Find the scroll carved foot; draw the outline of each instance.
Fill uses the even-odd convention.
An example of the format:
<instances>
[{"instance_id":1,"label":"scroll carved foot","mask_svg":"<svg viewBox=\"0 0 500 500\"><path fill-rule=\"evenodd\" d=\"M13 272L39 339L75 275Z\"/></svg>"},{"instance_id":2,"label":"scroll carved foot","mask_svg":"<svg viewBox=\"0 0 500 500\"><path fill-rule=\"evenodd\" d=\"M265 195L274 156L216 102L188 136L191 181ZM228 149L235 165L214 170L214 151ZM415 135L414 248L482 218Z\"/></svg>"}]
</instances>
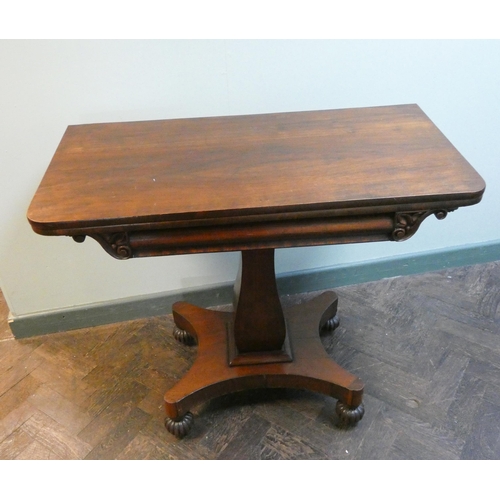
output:
<instances>
[{"instance_id":1,"label":"scroll carved foot","mask_svg":"<svg viewBox=\"0 0 500 500\"><path fill-rule=\"evenodd\" d=\"M173 331L173 335L176 340L186 345L191 346L196 344L196 340L195 337L185 330L180 329L179 327L175 326Z\"/></svg>"},{"instance_id":2,"label":"scroll carved foot","mask_svg":"<svg viewBox=\"0 0 500 500\"><path fill-rule=\"evenodd\" d=\"M339 422L341 425L348 426L353 425L359 422L363 417L365 411L363 403L356 407L352 407L340 401L338 401L335 409L336 413L339 418Z\"/></svg>"},{"instance_id":3,"label":"scroll carved foot","mask_svg":"<svg viewBox=\"0 0 500 500\"><path fill-rule=\"evenodd\" d=\"M192 427L194 422L193 416L191 412L188 412L179 419L175 420L169 417L165 417L165 426L168 432L169 432L178 438L182 438L186 436Z\"/></svg>"}]
</instances>

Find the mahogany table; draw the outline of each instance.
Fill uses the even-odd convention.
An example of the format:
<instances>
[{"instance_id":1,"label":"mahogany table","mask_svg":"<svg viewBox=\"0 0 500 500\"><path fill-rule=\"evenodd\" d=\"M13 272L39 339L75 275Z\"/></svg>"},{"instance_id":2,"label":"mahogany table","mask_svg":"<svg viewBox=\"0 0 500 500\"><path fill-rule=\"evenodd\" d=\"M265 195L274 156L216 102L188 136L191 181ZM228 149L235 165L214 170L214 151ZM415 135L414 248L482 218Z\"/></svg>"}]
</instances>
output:
<instances>
[{"instance_id":1,"label":"mahogany table","mask_svg":"<svg viewBox=\"0 0 500 500\"><path fill-rule=\"evenodd\" d=\"M363 382L330 359L321 344L320 330L336 328L337 295L329 290L307 303L284 310L275 284L274 255L275 248L391 240L400 242L412 236L425 218L432 214L441 220L452 210L480 202L485 186L483 180L416 104L337 110L69 126L29 207L28 218L34 231L44 235L67 235L82 243L86 236L96 239L108 253L117 259L206 252L241 251L242 264L235 288L234 313L213 311L182 302L173 305L174 335L181 342L198 344L197 357L189 373L165 394L166 428L179 438L187 434L193 422L191 409L199 403L227 393L254 388L269 387L304 388L338 399L336 411L342 423L355 423L363 417Z\"/></svg>"}]
</instances>

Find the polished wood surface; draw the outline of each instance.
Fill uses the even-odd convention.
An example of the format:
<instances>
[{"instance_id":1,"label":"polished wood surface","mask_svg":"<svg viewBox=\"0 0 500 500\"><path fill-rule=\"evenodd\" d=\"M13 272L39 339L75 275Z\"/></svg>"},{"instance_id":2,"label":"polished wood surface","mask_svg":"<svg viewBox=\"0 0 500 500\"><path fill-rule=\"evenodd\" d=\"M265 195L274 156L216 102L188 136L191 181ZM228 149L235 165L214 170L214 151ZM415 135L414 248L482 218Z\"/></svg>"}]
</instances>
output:
<instances>
[{"instance_id":1,"label":"polished wood surface","mask_svg":"<svg viewBox=\"0 0 500 500\"><path fill-rule=\"evenodd\" d=\"M336 411L343 423L357 423L363 416L363 382L328 360L318 337L323 326L338 327L336 294L326 294L310 304L303 304L292 313L283 310L277 290L274 269L274 249L281 247L409 239L430 214L443 220L451 210L480 202L485 186L482 179L416 104L373 108L73 126L68 127L27 213L34 231L47 235L68 235L81 242L90 235L111 255L117 259L186 253L242 250L242 271L235 289L235 311L229 315L217 314L183 303L174 305L175 339L188 344L199 341L199 358L188 375L165 394L166 428L178 437L185 437L194 422L190 406L223 394L259 387L295 387L328 394L338 399Z\"/></svg>"},{"instance_id":2,"label":"polished wood surface","mask_svg":"<svg viewBox=\"0 0 500 500\"><path fill-rule=\"evenodd\" d=\"M270 351L276 351L281 349L285 341L286 331L285 319L282 310L275 277L274 256L274 249L266 249L262 250L242 252L242 259L239 276L235 285L235 296L234 303L236 314L234 320L234 334L235 346L238 351L248 353L261 350ZM252 313L257 309L262 313L257 316Z\"/></svg>"},{"instance_id":3,"label":"polished wood surface","mask_svg":"<svg viewBox=\"0 0 500 500\"><path fill-rule=\"evenodd\" d=\"M261 245L269 239L285 242L287 237L276 238L276 232L284 220L304 219L302 230L308 234L301 238L294 224L282 227L291 239L319 241L324 231L342 232L340 228L326 228L332 217L345 217L344 226L356 223L363 214L383 214L419 207L446 209L478 202L484 187L482 179L416 104L382 107L240 116L82 125L68 127L29 209L28 217L35 231L44 234L66 234L77 235L124 230L194 227L233 223L234 235L247 224ZM197 231L182 233L178 244L185 253L203 244ZM369 236L374 227L353 228ZM377 231L391 232L378 220ZM344 227L344 235L351 227Z\"/></svg>"},{"instance_id":4,"label":"polished wood surface","mask_svg":"<svg viewBox=\"0 0 500 500\"><path fill-rule=\"evenodd\" d=\"M331 291L325 293L306 303L297 305L287 310L289 333L293 347L293 362L283 362L252 364L230 366L227 362L227 325L233 322L233 314L229 312L211 311L185 303L174 304L174 317L182 316L191 333L198 336L198 351L196 361L182 380L165 394L167 415L174 419L181 417L192 408L198 404L218 396L239 391L260 388L285 388L306 389L324 394L345 401L349 406L357 407L361 403L364 384L354 375L343 369L328 356L318 335L337 308L337 295Z\"/></svg>"}]
</instances>

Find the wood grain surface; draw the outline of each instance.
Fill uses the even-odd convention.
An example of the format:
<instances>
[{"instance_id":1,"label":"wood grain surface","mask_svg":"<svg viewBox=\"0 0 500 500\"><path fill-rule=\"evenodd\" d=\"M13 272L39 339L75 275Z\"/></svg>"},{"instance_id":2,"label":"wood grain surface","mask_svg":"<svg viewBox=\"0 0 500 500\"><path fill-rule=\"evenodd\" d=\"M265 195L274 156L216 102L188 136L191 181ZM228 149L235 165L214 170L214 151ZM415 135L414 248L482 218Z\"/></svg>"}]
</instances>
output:
<instances>
[{"instance_id":1,"label":"wood grain surface","mask_svg":"<svg viewBox=\"0 0 500 500\"><path fill-rule=\"evenodd\" d=\"M225 217L267 216L278 220L291 214L313 211L367 207L369 213L376 207L448 201L460 206L479 202L485 184L481 178L416 104L380 107L239 116L80 125L68 127L28 211L28 217L35 231L45 234L62 234L72 229L149 224L153 229L162 224L196 220L197 224Z\"/></svg>"}]
</instances>

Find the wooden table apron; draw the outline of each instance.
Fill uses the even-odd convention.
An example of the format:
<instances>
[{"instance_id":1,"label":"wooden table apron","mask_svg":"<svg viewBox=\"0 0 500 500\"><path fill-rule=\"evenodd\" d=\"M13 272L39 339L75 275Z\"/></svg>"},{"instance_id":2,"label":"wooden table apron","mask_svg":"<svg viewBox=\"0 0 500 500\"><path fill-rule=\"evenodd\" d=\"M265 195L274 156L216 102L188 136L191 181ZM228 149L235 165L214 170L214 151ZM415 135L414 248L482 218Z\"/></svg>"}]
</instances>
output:
<instances>
[{"instance_id":1,"label":"wooden table apron","mask_svg":"<svg viewBox=\"0 0 500 500\"><path fill-rule=\"evenodd\" d=\"M211 252L242 251L242 265L235 285L234 313L212 311L182 302L173 306L176 339L185 343L198 343L198 353L192 368L165 396L167 430L182 438L192 426L191 408L205 400L231 392L260 387L289 387L313 390L338 399L337 412L343 423L355 423L363 417L363 382L333 362L322 347L319 332L337 327L337 295L327 291L308 303L283 310L276 286L274 255L276 248L383 241L402 241L410 238L429 215L443 220L451 210L480 202L485 186L483 180L416 104L373 108L138 122L69 126L27 212L34 232L46 235L68 235L80 243L89 235L116 259Z\"/></svg>"}]
</instances>

